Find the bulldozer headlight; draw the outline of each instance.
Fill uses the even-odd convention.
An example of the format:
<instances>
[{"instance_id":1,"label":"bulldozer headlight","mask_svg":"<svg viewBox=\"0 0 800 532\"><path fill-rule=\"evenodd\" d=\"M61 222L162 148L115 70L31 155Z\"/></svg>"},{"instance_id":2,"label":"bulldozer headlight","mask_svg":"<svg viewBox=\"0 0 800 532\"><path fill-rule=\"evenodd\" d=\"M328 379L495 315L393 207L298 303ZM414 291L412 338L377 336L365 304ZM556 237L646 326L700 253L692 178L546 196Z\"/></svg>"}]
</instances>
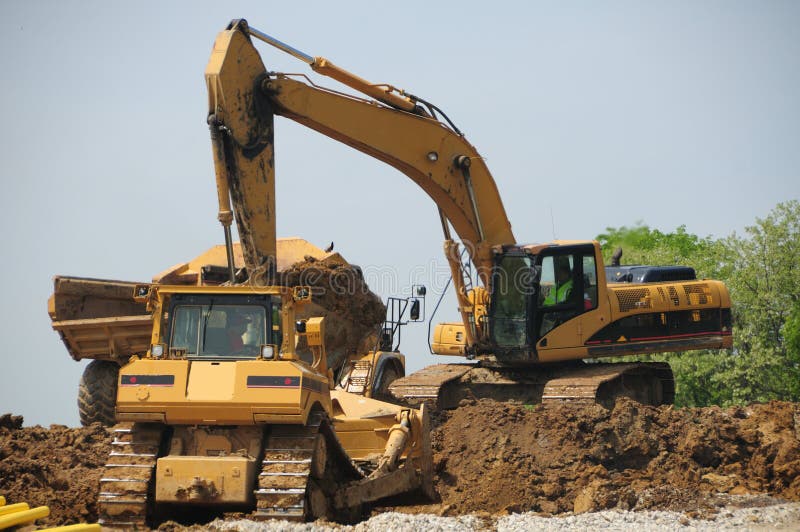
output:
<instances>
[{"instance_id":1,"label":"bulldozer headlight","mask_svg":"<svg viewBox=\"0 0 800 532\"><path fill-rule=\"evenodd\" d=\"M151 356L155 358L161 358L164 354L164 344L153 344L151 347Z\"/></svg>"},{"instance_id":2,"label":"bulldozer headlight","mask_svg":"<svg viewBox=\"0 0 800 532\"><path fill-rule=\"evenodd\" d=\"M270 360L274 358L275 350L275 346L271 345L261 345L261 356L262 358Z\"/></svg>"}]
</instances>

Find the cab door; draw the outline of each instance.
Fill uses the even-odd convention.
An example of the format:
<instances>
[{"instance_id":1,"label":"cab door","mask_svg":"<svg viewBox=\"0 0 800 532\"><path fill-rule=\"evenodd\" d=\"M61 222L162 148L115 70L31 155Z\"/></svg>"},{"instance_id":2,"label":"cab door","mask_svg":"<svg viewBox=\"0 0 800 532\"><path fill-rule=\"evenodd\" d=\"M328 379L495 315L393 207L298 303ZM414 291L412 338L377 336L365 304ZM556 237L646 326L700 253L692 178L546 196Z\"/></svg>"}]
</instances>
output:
<instances>
[{"instance_id":1,"label":"cab door","mask_svg":"<svg viewBox=\"0 0 800 532\"><path fill-rule=\"evenodd\" d=\"M533 338L540 362L582 357L586 350L584 346L586 326L585 322L592 313L596 313L598 308L598 267L595 247L591 244L577 246L560 246L547 249L537 257L538 285L536 300L533 304L532 321Z\"/></svg>"}]
</instances>

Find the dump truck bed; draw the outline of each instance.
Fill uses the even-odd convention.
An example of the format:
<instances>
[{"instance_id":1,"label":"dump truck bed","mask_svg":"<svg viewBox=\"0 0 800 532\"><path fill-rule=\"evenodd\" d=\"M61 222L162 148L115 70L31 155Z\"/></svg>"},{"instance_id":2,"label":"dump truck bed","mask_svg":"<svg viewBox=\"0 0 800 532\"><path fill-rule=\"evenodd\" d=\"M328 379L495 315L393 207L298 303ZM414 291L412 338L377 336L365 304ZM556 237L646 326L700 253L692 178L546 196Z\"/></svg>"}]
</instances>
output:
<instances>
[{"instance_id":1,"label":"dump truck bed","mask_svg":"<svg viewBox=\"0 0 800 532\"><path fill-rule=\"evenodd\" d=\"M151 316L146 312L145 304L133 301L134 288L138 283L122 281L61 276L55 276L54 281L54 291L48 302L48 311L52 321L52 326L59 334L73 359L124 360L132 354L147 351L152 330Z\"/></svg>"}]
</instances>

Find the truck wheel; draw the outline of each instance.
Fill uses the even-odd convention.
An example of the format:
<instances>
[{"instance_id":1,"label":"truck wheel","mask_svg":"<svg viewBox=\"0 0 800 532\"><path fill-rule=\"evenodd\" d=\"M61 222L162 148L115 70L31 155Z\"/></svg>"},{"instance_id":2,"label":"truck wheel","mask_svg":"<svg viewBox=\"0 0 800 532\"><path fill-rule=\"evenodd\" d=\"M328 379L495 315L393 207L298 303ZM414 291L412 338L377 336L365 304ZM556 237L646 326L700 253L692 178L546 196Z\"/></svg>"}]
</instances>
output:
<instances>
[{"instance_id":1,"label":"truck wheel","mask_svg":"<svg viewBox=\"0 0 800 532\"><path fill-rule=\"evenodd\" d=\"M389 387L395 380L404 376L402 370L400 370L393 364L387 364L383 371L380 381L375 387L372 395L375 399L388 402L393 402L394 398L389 391Z\"/></svg>"},{"instance_id":2,"label":"truck wheel","mask_svg":"<svg viewBox=\"0 0 800 532\"><path fill-rule=\"evenodd\" d=\"M111 361L94 360L85 368L79 384L78 405L81 424L85 426L98 422L106 426L111 426L115 424L115 406L119 365Z\"/></svg>"}]
</instances>

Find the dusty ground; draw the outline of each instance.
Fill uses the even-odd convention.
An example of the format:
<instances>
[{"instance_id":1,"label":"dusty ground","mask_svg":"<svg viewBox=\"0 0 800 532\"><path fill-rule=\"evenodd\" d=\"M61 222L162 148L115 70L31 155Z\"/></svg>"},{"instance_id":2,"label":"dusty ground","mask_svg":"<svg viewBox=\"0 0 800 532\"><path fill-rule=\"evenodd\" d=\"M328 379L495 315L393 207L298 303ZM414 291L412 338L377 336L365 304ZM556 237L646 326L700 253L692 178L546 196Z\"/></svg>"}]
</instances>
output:
<instances>
[{"instance_id":1,"label":"dusty ground","mask_svg":"<svg viewBox=\"0 0 800 532\"><path fill-rule=\"evenodd\" d=\"M484 400L439 414L433 434L437 489L442 501L434 506L407 509L451 515L483 511L491 513L534 511L550 514L590 511L610 508L676 510L700 513L716 508L715 494L767 494L794 501L800 500L800 405L776 402L744 408L675 409L671 407L647 407L628 400L620 400L612 412L598 406L578 408L564 405L527 407Z\"/></svg>"},{"instance_id":2,"label":"dusty ground","mask_svg":"<svg viewBox=\"0 0 800 532\"><path fill-rule=\"evenodd\" d=\"M39 525L57 525L97 521L96 501L101 468L104 464L109 450L111 438L107 429L98 424L79 429L56 425L45 428L38 426L21 429L22 417L6 415L0 416L0 495L4 495L8 503L27 502L31 507L45 505L50 506L50 517L37 521Z\"/></svg>"},{"instance_id":3,"label":"dusty ground","mask_svg":"<svg viewBox=\"0 0 800 532\"><path fill-rule=\"evenodd\" d=\"M408 498L406 507L394 505L375 508L374 513L391 509L404 512L458 515L469 513L498 514L532 511L548 514L608 509L677 510L692 518L712 515L734 495L759 494L800 502L800 404L775 402L743 408L674 409L670 407L646 407L623 399L612 412L597 406L526 406L481 400L452 411L437 414L433 434L437 489L442 500L427 505ZM0 417L0 491L9 501L51 505L49 525L96 520L95 501L99 474L107 452L108 432L99 426L71 430L62 426L19 428L21 421L8 415Z\"/></svg>"}]
</instances>

